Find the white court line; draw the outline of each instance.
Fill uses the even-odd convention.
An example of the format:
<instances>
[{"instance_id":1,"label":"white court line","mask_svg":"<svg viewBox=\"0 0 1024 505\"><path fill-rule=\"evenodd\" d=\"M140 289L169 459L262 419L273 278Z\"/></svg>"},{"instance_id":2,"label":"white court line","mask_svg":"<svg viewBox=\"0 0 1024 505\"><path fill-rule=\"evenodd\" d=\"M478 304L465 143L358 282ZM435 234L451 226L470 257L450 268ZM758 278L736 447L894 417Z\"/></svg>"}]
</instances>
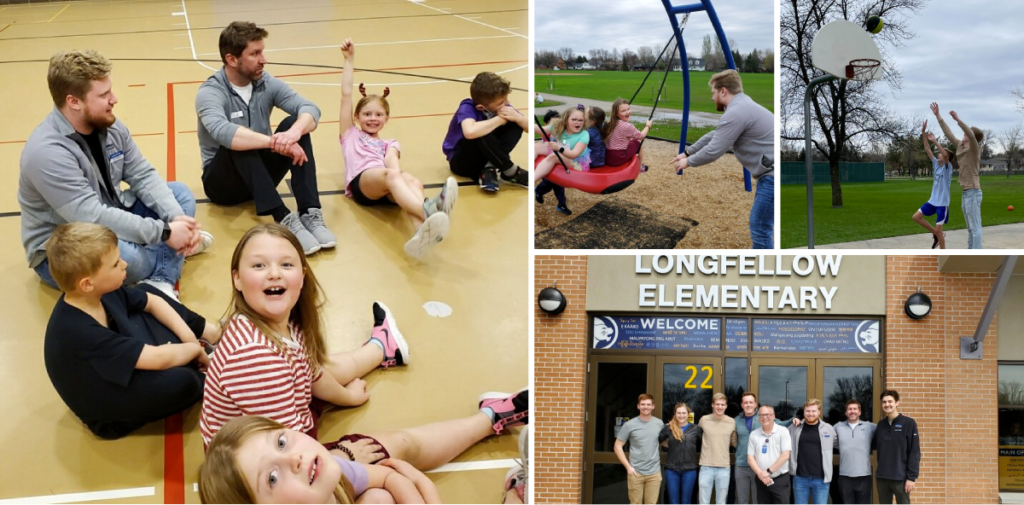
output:
<instances>
[{"instance_id":1,"label":"white court line","mask_svg":"<svg viewBox=\"0 0 1024 505\"><path fill-rule=\"evenodd\" d=\"M138 488L121 489L102 491L41 496L17 498L0 500L0 504L11 503L72 503L105 500L148 497L155 495L155 487L142 487Z\"/></svg>"},{"instance_id":2,"label":"white court line","mask_svg":"<svg viewBox=\"0 0 1024 505\"><path fill-rule=\"evenodd\" d=\"M198 60L195 49L194 41L191 30L187 11L184 0L180 0L182 9L181 13L174 13L171 15L180 15L184 17L187 32L189 39L192 56L193 60L197 62L200 65L215 72L219 69L217 69L209 66Z\"/></svg>"},{"instance_id":3,"label":"white court line","mask_svg":"<svg viewBox=\"0 0 1024 505\"><path fill-rule=\"evenodd\" d=\"M491 36L469 37L430 39L411 40L359 43L358 47L375 46L398 45L442 42L480 40L510 38L514 37L511 35L503 35L499 36ZM269 49L265 49L263 53L290 51L297 51L313 49L330 49L339 48L341 44L333 44L331 45L309 46ZM219 53L198 53L199 56L219 56Z\"/></svg>"},{"instance_id":4,"label":"white court line","mask_svg":"<svg viewBox=\"0 0 1024 505\"><path fill-rule=\"evenodd\" d=\"M366 83L365 86L388 86L392 87L399 86L405 86L424 85L448 83L452 81L448 80L433 80L435 81L411 82L387 83ZM298 85L323 86L340 87L340 82L329 83L317 82L307 82L284 80L287 84ZM529 67L529 64L497 72L494 72L499 75ZM465 83L470 84L475 76L470 76L455 78L454 79Z\"/></svg>"},{"instance_id":5,"label":"white court line","mask_svg":"<svg viewBox=\"0 0 1024 505\"><path fill-rule=\"evenodd\" d=\"M412 0L406 0L417 5L440 12L474 23L494 29L516 36L524 38L528 38L527 36L517 33L492 25L479 21L474 20L460 15L450 13L444 10L416 2L412 2Z\"/></svg>"}]
</instances>

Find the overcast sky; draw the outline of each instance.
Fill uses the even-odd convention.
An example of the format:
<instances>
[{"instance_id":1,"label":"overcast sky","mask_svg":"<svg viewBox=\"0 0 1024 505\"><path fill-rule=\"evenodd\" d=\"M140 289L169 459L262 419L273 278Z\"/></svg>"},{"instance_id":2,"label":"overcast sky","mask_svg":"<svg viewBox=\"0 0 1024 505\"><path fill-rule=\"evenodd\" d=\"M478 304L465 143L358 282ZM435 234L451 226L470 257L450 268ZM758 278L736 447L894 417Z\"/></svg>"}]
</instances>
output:
<instances>
[{"instance_id":1,"label":"overcast sky","mask_svg":"<svg viewBox=\"0 0 1024 505\"><path fill-rule=\"evenodd\" d=\"M895 61L903 76L903 91L894 95L884 86L878 91L884 91L898 113L908 116L918 115L929 118L929 131L941 134L927 105L933 101L938 102L945 121L953 127L947 111L954 110L968 125L994 130L997 137L1008 128L1024 120L1024 115L1017 110L1015 98L1009 93L1015 86L1024 89L1024 2L1016 0L1002 2L974 0L931 0L921 12L909 19L917 36L903 47L893 51ZM996 152L1003 150L995 144ZM958 129L953 132L961 135Z\"/></svg>"},{"instance_id":2,"label":"overcast sky","mask_svg":"<svg viewBox=\"0 0 1024 505\"><path fill-rule=\"evenodd\" d=\"M629 49L635 52L641 46L647 45L655 48L655 54L661 51L673 33L662 2L655 0L605 0L586 2L578 0L537 0L534 5L535 14L536 50L557 50L562 47L570 47L578 54L587 55L590 49ZM775 48L775 0L719 0L713 3L727 38L736 42L736 48L744 55L755 49ZM706 12L691 13L683 33L687 53L699 57L704 36L709 34L716 38ZM686 0L674 2L680 5L696 2Z\"/></svg>"}]
</instances>

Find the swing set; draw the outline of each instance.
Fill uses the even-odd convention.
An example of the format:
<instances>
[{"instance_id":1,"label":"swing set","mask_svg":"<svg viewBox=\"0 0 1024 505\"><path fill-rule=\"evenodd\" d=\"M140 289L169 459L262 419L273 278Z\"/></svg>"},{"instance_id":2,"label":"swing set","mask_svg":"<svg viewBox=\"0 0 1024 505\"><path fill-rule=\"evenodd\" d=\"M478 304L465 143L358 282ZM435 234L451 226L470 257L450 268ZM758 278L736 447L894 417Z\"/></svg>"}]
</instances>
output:
<instances>
[{"instance_id":1,"label":"swing set","mask_svg":"<svg viewBox=\"0 0 1024 505\"><path fill-rule=\"evenodd\" d=\"M718 37L729 69L737 69L726 38L710 0L701 0L697 3L677 6L673 6L670 0L662 0L673 29L673 34L663 49L629 102L631 104L661 60L673 39L676 41L683 77L683 105L679 153L685 151L688 123L690 95L689 66L684 60L686 53L682 34L691 12L706 11ZM564 170L552 170L544 179L563 187L576 189L593 194L612 194L629 187L637 178L641 169L638 155L625 165L593 168L586 172L575 172L570 169L559 154L554 153ZM665 72L650 115L653 120L672 62L666 60ZM750 171L744 168L744 185L747 192L752 190ZM535 121L540 128L545 141L551 140L535 115ZM538 156L535 160L535 167L546 157ZM683 15L682 23L678 19L678 15Z\"/></svg>"}]
</instances>

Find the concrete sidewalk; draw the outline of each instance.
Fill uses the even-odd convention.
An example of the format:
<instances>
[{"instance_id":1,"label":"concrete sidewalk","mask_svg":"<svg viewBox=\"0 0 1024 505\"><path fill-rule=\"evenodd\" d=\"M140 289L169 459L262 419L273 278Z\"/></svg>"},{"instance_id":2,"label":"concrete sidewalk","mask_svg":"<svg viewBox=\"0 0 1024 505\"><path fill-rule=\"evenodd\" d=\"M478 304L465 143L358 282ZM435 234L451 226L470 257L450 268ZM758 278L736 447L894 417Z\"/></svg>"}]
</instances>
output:
<instances>
[{"instance_id":1,"label":"concrete sidewalk","mask_svg":"<svg viewBox=\"0 0 1024 505\"><path fill-rule=\"evenodd\" d=\"M930 249L934 237L928 233L832 244L816 244L815 249ZM1024 223L987 226L982 226L982 241L984 249L1024 249ZM946 232L946 249L967 249L967 229Z\"/></svg>"},{"instance_id":2,"label":"concrete sidewalk","mask_svg":"<svg viewBox=\"0 0 1024 505\"><path fill-rule=\"evenodd\" d=\"M545 100L563 102L563 105L549 106L534 103L536 114L542 116L548 110L555 110L561 113L567 108L581 104L587 107L596 106L605 110L606 114L610 117L612 102L608 102L588 99L555 95L539 92ZM689 117L689 123L698 126L717 126L721 118L720 114L691 111ZM658 107L655 113L657 119L670 119L681 120L683 110ZM639 119L638 116L643 116L643 121L650 115L652 108L647 106L631 105L631 113L634 119Z\"/></svg>"}]
</instances>

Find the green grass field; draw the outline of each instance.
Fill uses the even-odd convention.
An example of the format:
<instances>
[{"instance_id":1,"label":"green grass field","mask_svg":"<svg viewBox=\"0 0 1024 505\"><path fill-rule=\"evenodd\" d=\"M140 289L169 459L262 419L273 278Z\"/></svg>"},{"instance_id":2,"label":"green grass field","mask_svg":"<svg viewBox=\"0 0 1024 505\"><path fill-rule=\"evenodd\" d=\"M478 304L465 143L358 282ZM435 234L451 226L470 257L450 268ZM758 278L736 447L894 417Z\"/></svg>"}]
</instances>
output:
<instances>
[{"instance_id":1,"label":"green grass field","mask_svg":"<svg viewBox=\"0 0 1024 505\"><path fill-rule=\"evenodd\" d=\"M831 209L831 184L814 184L815 244L819 245L922 233L927 231L912 220L911 216L931 195L932 179L894 180L877 183L850 183L842 185L844 207L840 209ZM983 226L1024 222L1024 176L980 176L983 195L981 213ZM803 247L807 244L806 185L781 185L781 248ZM943 230L954 230L967 228L961 208L962 191L955 179L950 188L950 218ZM1014 211L1006 210L1009 205L1016 207ZM934 223L934 216L928 220Z\"/></svg>"},{"instance_id":2,"label":"green grass field","mask_svg":"<svg viewBox=\"0 0 1024 505\"><path fill-rule=\"evenodd\" d=\"M641 84L647 72L595 71L578 71L552 72L544 71L535 76L535 90L543 94L547 93L606 101L611 102L620 97L628 100ZM774 112L774 75L770 73L741 73L745 93L756 102ZM716 107L711 98L711 91L707 84L714 72L690 72L691 95L690 111L717 113ZM681 72L670 72L658 108L682 109L683 84ZM655 70L650 76L633 103L652 107L655 94L660 86L664 72Z\"/></svg>"},{"instance_id":3,"label":"green grass field","mask_svg":"<svg viewBox=\"0 0 1024 505\"><path fill-rule=\"evenodd\" d=\"M539 109L543 109L543 108L556 106L565 104L562 102L545 99L542 104L535 104L535 107Z\"/></svg>"}]
</instances>

